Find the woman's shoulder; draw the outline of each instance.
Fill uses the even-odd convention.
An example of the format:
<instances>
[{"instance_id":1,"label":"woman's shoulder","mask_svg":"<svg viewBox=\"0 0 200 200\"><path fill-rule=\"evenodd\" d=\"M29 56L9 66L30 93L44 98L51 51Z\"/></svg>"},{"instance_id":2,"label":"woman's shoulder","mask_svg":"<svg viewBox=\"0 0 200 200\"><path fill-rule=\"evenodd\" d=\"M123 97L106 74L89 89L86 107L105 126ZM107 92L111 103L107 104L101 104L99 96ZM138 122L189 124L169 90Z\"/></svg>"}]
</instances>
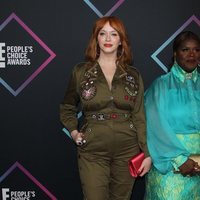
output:
<instances>
[{"instance_id":1,"label":"woman's shoulder","mask_svg":"<svg viewBox=\"0 0 200 200\"><path fill-rule=\"evenodd\" d=\"M130 65L126 65L125 67L127 70L139 72L138 68L134 67L136 66Z\"/></svg>"},{"instance_id":2,"label":"woman's shoulder","mask_svg":"<svg viewBox=\"0 0 200 200\"><path fill-rule=\"evenodd\" d=\"M167 83L170 77L171 73L172 72L168 72L168 73L160 75L159 77L155 78L155 79L152 84L156 85L159 84L163 84Z\"/></svg>"},{"instance_id":3,"label":"woman's shoulder","mask_svg":"<svg viewBox=\"0 0 200 200\"><path fill-rule=\"evenodd\" d=\"M71 73L74 78L78 80L83 76L84 76L85 71L86 67L86 64L88 63L84 62L80 62L76 64L75 64L72 69Z\"/></svg>"},{"instance_id":4,"label":"woman's shoulder","mask_svg":"<svg viewBox=\"0 0 200 200\"><path fill-rule=\"evenodd\" d=\"M92 64L88 62L81 62L79 63L78 63L73 67L72 72L76 74L82 74L86 72L87 70L91 68Z\"/></svg>"},{"instance_id":5,"label":"woman's shoulder","mask_svg":"<svg viewBox=\"0 0 200 200\"><path fill-rule=\"evenodd\" d=\"M139 76L140 76L140 72L139 72L138 68L134 67L136 66L129 65L127 65L126 64L125 69L128 74L133 74Z\"/></svg>"},{"instance_id":6,"label":"woman's shoulder","mask_svg":"<svg viewBox=\"0 0 200 200\"><path fill-rule=\"evenodd\" d=\"M77 63L73 68L73 72L74 71L86 70L85 69L88 63L86 62L81 62Z\"/></svg>"},{"instance_id":7,"label":"woman's shoulder","mask_svg":"<svg viewBox=\"0 0 200 200\"><path fill-rule=\"evenodd\" d=\"M147 89L145 93L148 93L149 91L159 93L162 91L163 94L164 92L164 91L167 87L169 82L170 72L169 73L160 75L160 76L153 80L153 81Z\"/></svg>"},{"instance_id":8,"label":"woman's shoulder","mask_svg":"<svg viewBox=\"0 0 200 200\"><path fill-rule=\"evenodd\" d=\"M95 62L79 62L81 63L77 63L74 67L73 69L76 70L80 71L81 70L87 70L91 69L91 68L96 66L98 64Z\"/></svg>"}]
</instances>

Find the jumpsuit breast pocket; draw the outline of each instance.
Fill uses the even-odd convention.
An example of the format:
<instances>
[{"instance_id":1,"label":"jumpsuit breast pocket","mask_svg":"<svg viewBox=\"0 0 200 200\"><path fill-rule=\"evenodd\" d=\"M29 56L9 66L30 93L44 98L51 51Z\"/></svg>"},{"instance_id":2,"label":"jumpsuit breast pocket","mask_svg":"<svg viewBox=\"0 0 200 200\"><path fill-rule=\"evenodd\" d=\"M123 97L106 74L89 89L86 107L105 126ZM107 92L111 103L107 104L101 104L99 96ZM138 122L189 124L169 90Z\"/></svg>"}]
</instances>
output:
<instances>
[{"instance_id":1,"label":"jumpsuit breast pocket","mask_svg":"<svg viewBox=\"0 0 200 200\"><path fill-rule=\"evenodd\" d=\"M136 76L131 75L127 75L125 78L123 83L124 87L124 99L127 104L132 108L130 109L134 109L135 105L139 90L139 86L138 79Z\"/></svg>"}]
</instances>

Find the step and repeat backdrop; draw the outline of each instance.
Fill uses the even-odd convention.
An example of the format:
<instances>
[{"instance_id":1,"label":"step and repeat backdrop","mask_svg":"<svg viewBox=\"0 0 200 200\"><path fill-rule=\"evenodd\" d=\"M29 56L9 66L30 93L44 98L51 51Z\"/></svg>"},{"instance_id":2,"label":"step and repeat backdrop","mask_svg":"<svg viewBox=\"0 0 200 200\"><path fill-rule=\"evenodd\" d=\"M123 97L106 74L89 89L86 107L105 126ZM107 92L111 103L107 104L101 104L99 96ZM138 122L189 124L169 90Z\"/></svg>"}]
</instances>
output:
<instances>
[{"instance_id":1,"label":"step and repeat backdrop","mask_svg":"<svg viewBox=\"0 0 200 200\"><path fill-rule=\"evenodd\" d=\"M82 194L76 159L76 147L71 140L66 129L63 128L59 120L59 105L62 101L71 71L74 65L84 60L84 52L89 39L94 21L100 17L113 15L121 18L127 28L134 56L134 64L142 74L146 89L155 78L167 72L167 67L171 63L172 49L172 42L176 35L184 30L191 30L200 35L200 0L175 0L164 1L154 0L150 1L132 0L76 0L70 1L58 0L0 0L0 6L0 135L0 199L5 200L82 200ZM142 200L145 189L144 178L139 178L136 182L133 192L132 199Z\"/></svg>"}]
</instances>

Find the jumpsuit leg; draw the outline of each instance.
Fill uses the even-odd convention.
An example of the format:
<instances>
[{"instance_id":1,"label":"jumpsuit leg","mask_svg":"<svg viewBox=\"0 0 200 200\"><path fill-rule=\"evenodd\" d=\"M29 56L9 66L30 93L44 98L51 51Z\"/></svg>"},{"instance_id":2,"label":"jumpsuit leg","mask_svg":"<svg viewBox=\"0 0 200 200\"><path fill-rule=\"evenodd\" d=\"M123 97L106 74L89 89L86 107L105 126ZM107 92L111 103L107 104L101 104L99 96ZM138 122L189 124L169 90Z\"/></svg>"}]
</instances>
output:
<instances>
[{"instance_id":1,"label":"jumpsuit leg","mask_svg":"<svg viewBox=\"0 0 200 200\"><path fill-rule=\"evenodd\" d=\"M99 124L89 124L90 131L89 135L85 130L85 135L87 135L86 140L87 141L86 146L79 148L78 155L79 153L78 160L80 177L82 185L83 193L86 200L129 200L131 195L133 185L135 180L131 176L128 169L128 160L135 154L140 151L137 142L136 134L130 129L128 129L129 125L129 121L114 121L116 122L110 121L109 123L106 121Z\"/></svg>"},{"instance_id":2,"label":"jumpsuit leg","mask_svg":"<svg viewBox=\"0 0 200 200\"><path fill-rule=\"evenodd\" d=\"M79 167L79 171L84 197L85 200L110 200L109 197L109 190L110 170L109 161L104 159L89 155L79 155L78 161Z\"/></svg>"},{"instance_id":3,"label":"jumpsuit leg","mask_svg":"<svg viewBox=\"0 0 200 200\"><path fill-rule=\"evenodd\" d=\"M111 171L110 192L110 200L129 200L131 197L132 190L135 180L130 174L128 166L128 161L131 157L139 152L139 147L137 141L137 135L132 126L131 127L132 122L130 122L130 120L125 121L121 121L113 120L112 123L112 128L114 135L114 141L113 149L114 151L113 158L110 169Z\"/></svg>"},{"instance_id":4,"label":"jumpsuit leg","mask_svg":"<svg viewBox=\"0 0 200 200\"><path fill-rule=\"evenodd\" d=\"M110 190L110 196L109 200L129 200L131 197L132 190L135 180L130 174L128 168L128 161L124 161L118 160L117 161L113 161L111 165L111 171Z\"/></svg>"}]
</instances>

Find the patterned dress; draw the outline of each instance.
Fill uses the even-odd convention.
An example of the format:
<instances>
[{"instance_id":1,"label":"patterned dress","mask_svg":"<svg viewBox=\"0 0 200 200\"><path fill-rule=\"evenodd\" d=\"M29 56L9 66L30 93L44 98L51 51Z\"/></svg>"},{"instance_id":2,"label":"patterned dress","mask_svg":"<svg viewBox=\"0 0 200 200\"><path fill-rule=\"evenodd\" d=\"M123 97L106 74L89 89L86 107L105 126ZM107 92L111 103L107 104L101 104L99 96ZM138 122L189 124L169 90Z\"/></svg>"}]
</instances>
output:
<instances>
[{"instance_id":1,"label":"patterned dress","mask_svg":"<svg viewBox=\"0 0 200 200\"><path fill-rule=\"evenodd\" d=\"M151 87L145 92L145 102L147 122L147 139L149 150L153 160L153 166L146 179L146 189L145 200L200 200L200 176L185 177L178 173L174 173L175 170L186 161L191 154L200 154L200 76L196 68L192 73L185 73L180 66L176 62L168 74L162 76L155 80Z\"/></svg>"}]
</instances>

